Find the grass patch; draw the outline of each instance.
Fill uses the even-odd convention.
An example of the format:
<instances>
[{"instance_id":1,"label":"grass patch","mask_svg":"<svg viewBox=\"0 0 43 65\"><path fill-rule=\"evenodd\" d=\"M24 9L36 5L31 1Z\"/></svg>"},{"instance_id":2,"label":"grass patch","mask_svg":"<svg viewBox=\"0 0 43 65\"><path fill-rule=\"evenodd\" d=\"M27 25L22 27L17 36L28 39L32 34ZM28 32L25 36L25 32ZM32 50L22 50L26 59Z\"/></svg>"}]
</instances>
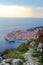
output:
<instances>
[{"instance_id":1,"label":"grass patch","mask_svg":"<svg viewBox=\"0 0 43 65\"><path fill-rule=\"evenodd\" d=\"M16 50L13 50L12 52L12 49L10 53L6 54L6 58L8 59L9 58L13 58L18 59L18 58L23 60L24 62L25 60L25 58L23 57L21 52Z\"/></svg>"},{"instance_id":2,"label":"grass patch","mask_svg":"<svg viewBox=\"0 0 43 65\"><path fill-rule=\"evenodd\" d=\"M35 41L35 39L29 39L31 40L27 40L27 45L30 45L31 42Z\"/></svg>"}]
</instances>

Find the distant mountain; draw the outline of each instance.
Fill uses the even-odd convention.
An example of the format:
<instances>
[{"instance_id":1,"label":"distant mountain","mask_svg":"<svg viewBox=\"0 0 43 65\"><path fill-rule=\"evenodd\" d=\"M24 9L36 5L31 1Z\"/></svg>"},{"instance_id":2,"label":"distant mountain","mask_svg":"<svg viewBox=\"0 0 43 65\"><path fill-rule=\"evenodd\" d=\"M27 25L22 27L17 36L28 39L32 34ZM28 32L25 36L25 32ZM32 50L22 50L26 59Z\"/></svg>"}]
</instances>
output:
<instances>
[{"instance_id":1,"label":"distant mountain","mask_svg":"<svg viewBox=\"0 0 43 65\"><path fill-rule=\"evenodd\" d=\"M39 26L41 27L36 27L33 29L36 29L43 28L43 26Z\"/></svg>"},{"instance_id":2,"label":"distant mountain","mask_svg":"<svg viewBox=\"0 0 43 65\"><path fill-rule=\"evenodd\" d=\"M35 31L33 30L35 29L31 28L26 30L27 32L30 31Z\"/></svg>"},{"instance_id":3,"label":"distant mountain","mask_svg":"<svg viewBox=\"0 0 43 65\"><path fill-rule=\"evenodd\" d=\"M43 28L43 26L39 26L39 27L30 28L25 31L33 31L40 28Z\"/></svg>"}]
</instances>

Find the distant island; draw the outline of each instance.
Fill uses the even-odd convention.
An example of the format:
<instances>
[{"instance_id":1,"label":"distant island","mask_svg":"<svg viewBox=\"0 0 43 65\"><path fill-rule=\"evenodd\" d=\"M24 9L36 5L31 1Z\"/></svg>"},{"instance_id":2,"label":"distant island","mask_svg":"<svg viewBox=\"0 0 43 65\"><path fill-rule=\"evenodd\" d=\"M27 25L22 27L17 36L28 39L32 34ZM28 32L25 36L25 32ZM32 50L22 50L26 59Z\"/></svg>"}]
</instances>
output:
<instances>
[{"instance_id":1,"label":"distant island","mask_svg":"<svg viewBox=\"0 0 43 65\"><path fill-rule=\"evenodd\" d=\"M39 26L39 27L30 28L25 31L33 31L38 29L43 28L43 26Z\"/></svg>"}]
</instances>

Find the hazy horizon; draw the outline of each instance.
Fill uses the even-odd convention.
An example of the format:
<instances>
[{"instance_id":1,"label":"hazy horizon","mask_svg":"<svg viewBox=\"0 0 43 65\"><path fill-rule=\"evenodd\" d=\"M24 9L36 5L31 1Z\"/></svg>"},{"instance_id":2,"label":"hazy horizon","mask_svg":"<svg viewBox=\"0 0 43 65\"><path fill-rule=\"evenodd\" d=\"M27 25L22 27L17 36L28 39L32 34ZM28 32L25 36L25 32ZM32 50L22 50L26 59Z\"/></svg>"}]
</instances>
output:
<instances>
[{"instance_id":1,"label":"hazy horizon","mask_svg":"<svg viewBox=\"0 0 43 65\"><path fill-rule=\"evenodd\" d=\"M23 30L34 27L43 26L43 18L0 18L0 31L6 30L4 31L9 30L10 31L18 29L23 29Z\"/></svg>"}]
</instances>

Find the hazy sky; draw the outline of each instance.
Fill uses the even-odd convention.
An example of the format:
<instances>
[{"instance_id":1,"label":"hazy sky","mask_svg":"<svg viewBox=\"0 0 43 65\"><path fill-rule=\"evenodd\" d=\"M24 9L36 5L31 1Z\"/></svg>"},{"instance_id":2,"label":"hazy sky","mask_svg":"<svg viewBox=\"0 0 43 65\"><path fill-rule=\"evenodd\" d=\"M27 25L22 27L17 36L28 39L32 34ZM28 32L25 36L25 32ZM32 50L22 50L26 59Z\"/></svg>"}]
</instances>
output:
<instances>
[{"instance_id":1,"label":"hazy sky","mask_svg":"<svg viewBox=\"0 0 43 65\"><path fill-rule=\"evenodd\" d=\"M43 0L0 0L0 17L39 17L43 18Z\"/></svg>"}]
</instances>

